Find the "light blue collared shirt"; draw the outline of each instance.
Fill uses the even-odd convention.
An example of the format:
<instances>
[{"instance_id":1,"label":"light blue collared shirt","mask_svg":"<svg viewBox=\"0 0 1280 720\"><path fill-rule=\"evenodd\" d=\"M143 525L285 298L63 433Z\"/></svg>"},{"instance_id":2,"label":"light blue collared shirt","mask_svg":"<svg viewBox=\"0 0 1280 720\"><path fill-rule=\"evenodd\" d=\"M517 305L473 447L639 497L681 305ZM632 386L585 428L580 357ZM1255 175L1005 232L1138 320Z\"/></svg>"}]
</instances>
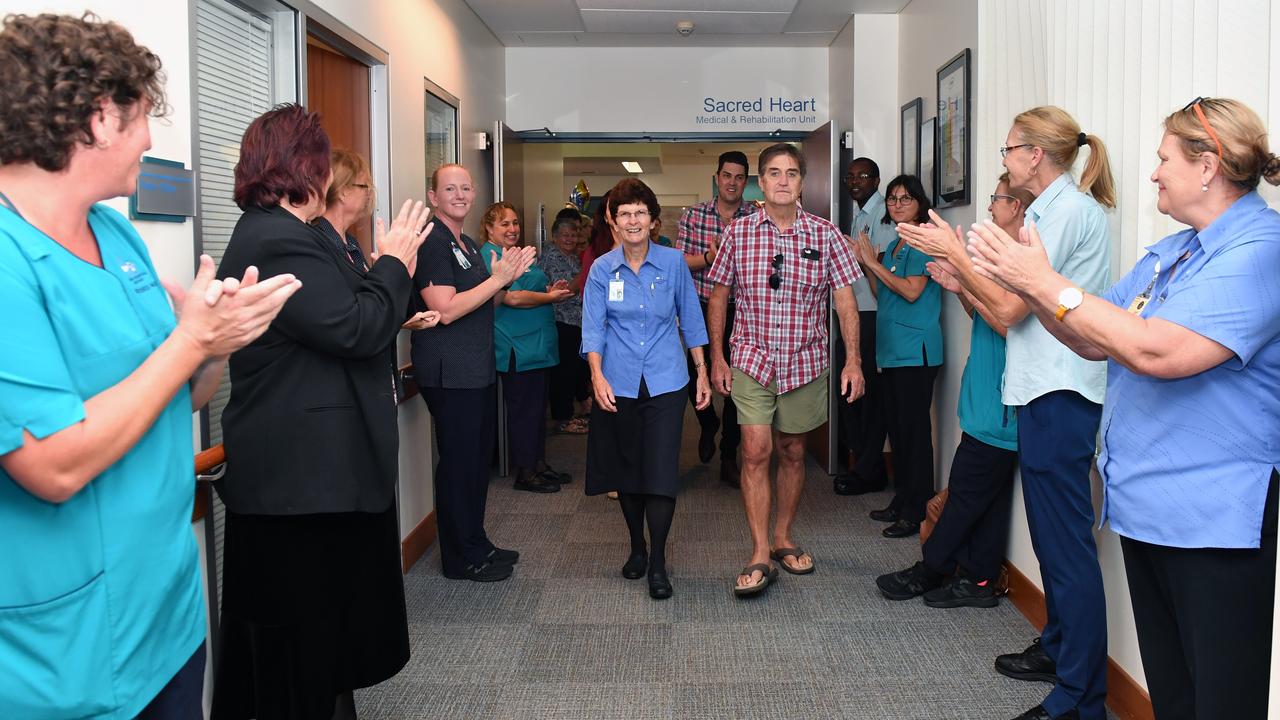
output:
<instances>
[{"instance_id":1,"label":"light blue collared shirt","mask_svg":"<svg viewBox=\"0 0 1280 720\"><path fill-rule=\"evenodd\" d=\"M685 343L690 347L707 345L708 337L695 286L681 251L651 243L646 259L637 274L627 264L621 246L598 258L591 267L583 293L582 356L594 351L602 355L602 371L617 397L637 398L642 377L651 396L681 390L690 381L684 355ZM611 284L621 283L621 298L611 291Z\"/></svg>"},{"instance_id":2,"label":"light blue collared shirt","mask_svg":"<svg viewBox=\"0 0 1280 720\"><path fill-rule=\"evenodd\" d=\"M1026 222L1035 222L1053 269L1086 293L1100 295L1110 282L1109 234L1106 217L1097 201L1079 190L1068 173L1063 173L1027 208ZM1048 393L1061 390L1074 391L1093 403L1103 403L1106 386L1106 362L1085 360L1054 338L1033 313L1007 329L1006 360L1002 397L1005 405L1020 406Z\"/></svg>"},{"instance_id":3,"label":"light blue collared shirt","mask_svg":"<svg viewBox=\"0 0 1280 720\"><path fill-rule=\"evenodd\" d=\"M857 240L862 231L866 230L870 236L873 247L879 252L883 252L897 238L896 223L882 223L886 210L883 195L878 191L871 196L854 217L851 227L851 237ZM854 282L854 291L859 311L876 311L878 306L875 292L873 292L866 277L869 271Z\"/></svg>"},{"instance_id":4,"label":"light blue collared shirt","mask_svg":"<svg viewBox=\"0 0 1280 720\"><path fill-rule=\"evenodd\" d=\"M1121 536L1155 544L1187 548L1258 548L1263 510L1272 469L1280 465L1280 287L1275 280L1280 264L1280 217L1255 191L1242 197L1199 234L1189 228L1155 243L1131 271L1102 297L1123 309L1152 284L1151 299L1140 315L1175 323L1230 348L1235 355L1224 363L1190 377L1166 380L1136 374L1114 361L1108 362L1108 389L1101 422L1103 451L1097 463L1104 478L1103 516Z\"/></svg>"}]
</instances>

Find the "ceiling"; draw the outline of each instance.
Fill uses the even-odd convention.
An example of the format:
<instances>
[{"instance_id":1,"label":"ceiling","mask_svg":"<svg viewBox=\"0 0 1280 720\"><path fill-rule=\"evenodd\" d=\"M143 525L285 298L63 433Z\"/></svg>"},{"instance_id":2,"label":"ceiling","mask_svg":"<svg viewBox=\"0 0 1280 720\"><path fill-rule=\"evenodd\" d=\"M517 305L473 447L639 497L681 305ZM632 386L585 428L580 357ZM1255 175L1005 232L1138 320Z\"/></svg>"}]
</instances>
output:
<instances>
[{"instance_id":1,"label":"ceiling","mask_svg":"<svg viewBox=\"0 0 1280 720\"><path fill-rule=\"evenodd\" d=\"M738 47L743 46L828 47L854 13L898 13L910 0L464 0L506 47L649 47ZM675 31L677 21L693 21L694 32L686 38Z\"/></svg>"}]
</instances>

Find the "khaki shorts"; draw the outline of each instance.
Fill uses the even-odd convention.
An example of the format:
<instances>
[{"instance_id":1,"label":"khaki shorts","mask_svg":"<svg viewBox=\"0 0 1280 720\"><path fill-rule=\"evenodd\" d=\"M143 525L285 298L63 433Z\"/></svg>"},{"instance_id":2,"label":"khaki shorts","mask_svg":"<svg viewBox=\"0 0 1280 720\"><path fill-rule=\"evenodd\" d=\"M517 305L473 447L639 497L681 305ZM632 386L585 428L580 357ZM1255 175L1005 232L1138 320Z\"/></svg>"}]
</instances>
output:
<instances>
[{"instance_id":1,"label":"khaki shorts","mask_svg":"<svg viewBox=\"0 0 1280 720\"><path fill-rule=\"evenodd\" d=\"M780 395L776 391L776 380L765 387L737 368L732 368L732 396L737 409L739 425L769 425L780 432L790 434L802 434L820 426L828 420L828 371L823 372L811 382Z\"/></svg>"}]
</instances>

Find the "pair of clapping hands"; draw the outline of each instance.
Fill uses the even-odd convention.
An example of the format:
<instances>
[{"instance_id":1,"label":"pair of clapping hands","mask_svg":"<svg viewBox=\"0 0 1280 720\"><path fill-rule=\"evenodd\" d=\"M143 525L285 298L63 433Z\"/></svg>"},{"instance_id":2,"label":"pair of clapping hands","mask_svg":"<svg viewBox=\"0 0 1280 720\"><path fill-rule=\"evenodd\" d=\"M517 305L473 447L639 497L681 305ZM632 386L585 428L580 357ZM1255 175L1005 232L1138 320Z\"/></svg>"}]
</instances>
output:
<instances>
[{"instance_id":1,"label":"pair of clapping hands","mask_svg":"<svg viewBox=\"0 0 1280 720\"><path fill-rule=\"evenodd\" d=\"M1025 294L1033 288L1035 283L1053 272L1034 222L1020 229L1016 239L990 220L973 224L966 234L959 225L952 228L935 211L929 210L932 222L916 225L900 223L897 228L900 237L914 248L934 258L926 267L935 281L948 291L960 293L960 285L955 268L956 261L967 257L976 272L1016 294ZM868 238L856 244L871 248Z\"/></svg>"}]
</instances>

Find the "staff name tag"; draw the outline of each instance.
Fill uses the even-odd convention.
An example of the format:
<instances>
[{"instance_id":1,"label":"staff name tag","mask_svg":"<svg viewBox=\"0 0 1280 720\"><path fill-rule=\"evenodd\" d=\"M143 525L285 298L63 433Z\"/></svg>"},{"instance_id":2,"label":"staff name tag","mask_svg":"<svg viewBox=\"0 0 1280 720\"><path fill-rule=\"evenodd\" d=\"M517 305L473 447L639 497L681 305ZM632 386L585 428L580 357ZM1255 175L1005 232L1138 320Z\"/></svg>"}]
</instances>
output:
<instances>
[{"instance_id":1,"label":"staff name tag","mask_svg":"<svg viewBox=\"0 0 1280 720\"><path fill-rule=\"evenodd\" d=\"M460 267L464 269L470 269L471 264L458 247L454 244L452 251Z\"/></svg>"},{"instance_id":2,"label":"staff name tag","mask_svg":"<svg viewBox=\"0 0 1280 720\"><path fill-rule=\"evenodd\" d=\"M609 282L608 301L613 302L622 302L624 295L624 283L620 280L613 280Z\"/></svg>"}]
</instances>

